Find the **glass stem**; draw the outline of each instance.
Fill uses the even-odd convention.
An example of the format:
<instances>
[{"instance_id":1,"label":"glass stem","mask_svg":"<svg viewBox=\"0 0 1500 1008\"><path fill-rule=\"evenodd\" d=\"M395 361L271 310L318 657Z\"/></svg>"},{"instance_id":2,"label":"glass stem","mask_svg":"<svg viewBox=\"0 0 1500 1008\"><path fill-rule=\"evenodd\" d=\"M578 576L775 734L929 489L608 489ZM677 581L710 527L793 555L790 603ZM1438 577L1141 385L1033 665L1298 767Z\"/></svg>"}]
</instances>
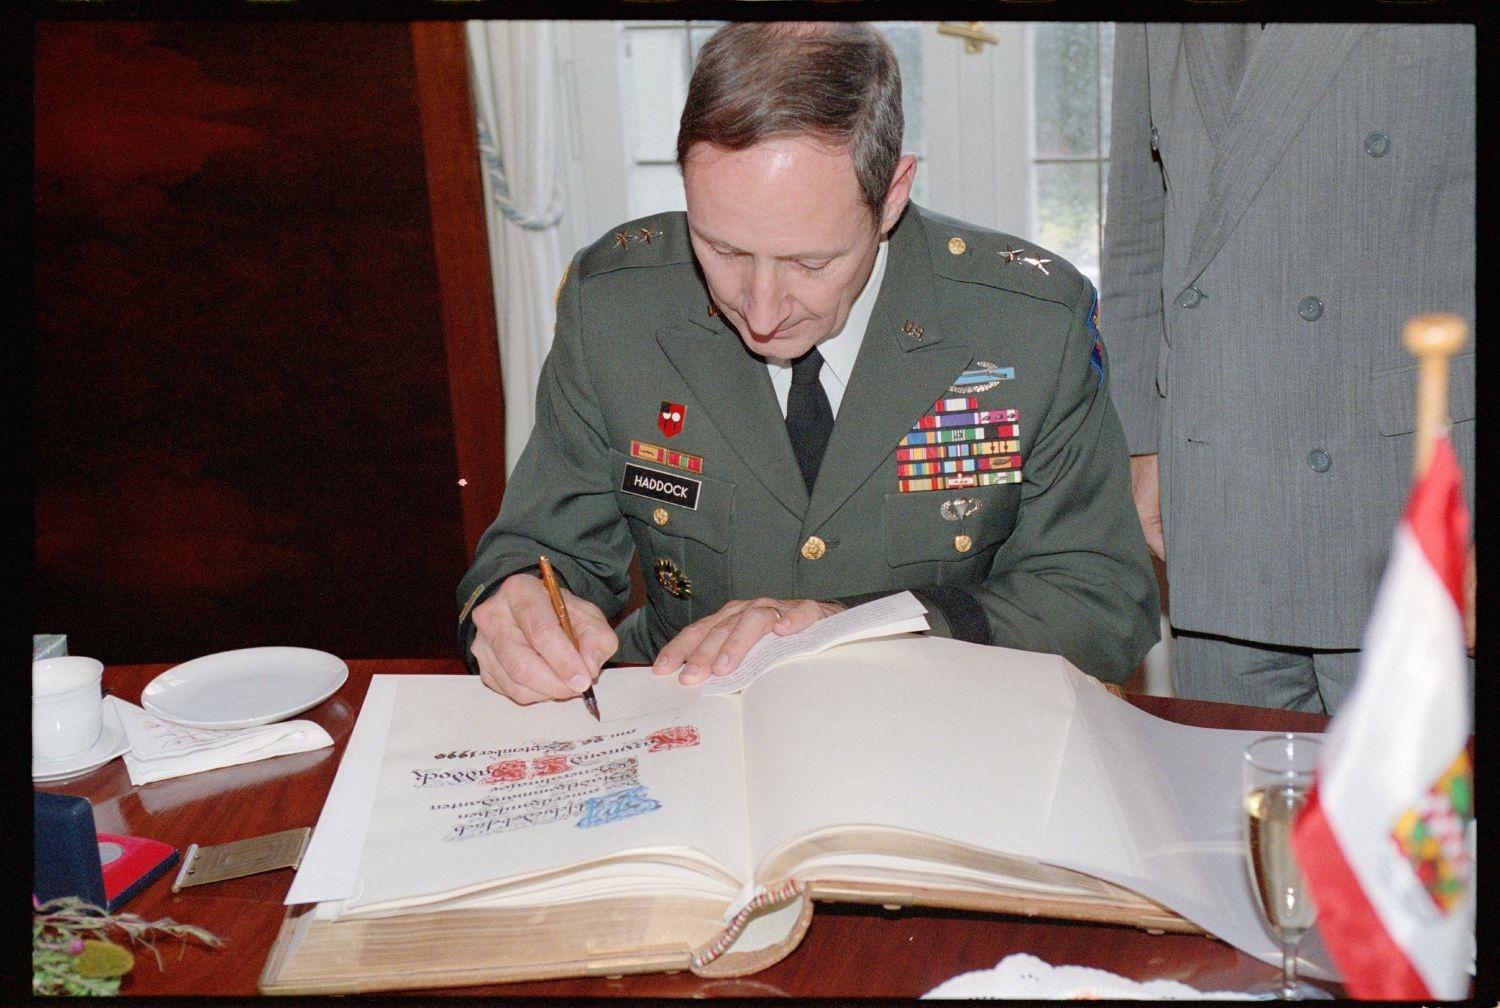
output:
<instances>
[{"instance_id":1,"label":"glass stem","mask_svg":"<svg viewBox=\"0 0 1500 1008\"><path fill-rule=\"evenodd\" d=\"M1299 998L1298 982L1296 974L1297 952L1300 942L1299 938L1282 938L1282 969L1281 988L1278 995L1282 999L1290 1000Z\"/></svg>"}]
</instances>

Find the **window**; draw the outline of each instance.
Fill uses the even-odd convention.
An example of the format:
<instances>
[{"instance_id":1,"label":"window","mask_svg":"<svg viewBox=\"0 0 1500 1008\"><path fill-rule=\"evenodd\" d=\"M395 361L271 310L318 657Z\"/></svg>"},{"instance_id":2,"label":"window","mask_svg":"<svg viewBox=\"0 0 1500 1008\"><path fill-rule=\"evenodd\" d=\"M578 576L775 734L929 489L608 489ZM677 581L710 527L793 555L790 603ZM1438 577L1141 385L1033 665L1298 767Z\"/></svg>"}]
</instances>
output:
<instances>
[{"instance_id":1,"label":"window","mask_svg":"<svg viewBox=\"0 0 1500 1008\"><path fill-rule=\"evenodd\" d=\"M1035 240L1063 255L1098 284L1108 166L1110 96L1113 47L1113 23L1037 23L1029 26L1032 77L1033 113L1031 188Z\"/></svg>"},{"instance_id":2,"label":"window","mask_svg":"<svg viewBox=\"0 0 1500 1008\"><path fill-rule=\"evenodd\" d=\"M682 209L684 204L675 163L675 139L678 121L698 47L724 22L718 21L621 22L623 81L629 96L624 125L629 137L628 202L632 218L664 209ZM884 22L879 25L896 52L903 71L904 150L918 155L919 165L925 158L924 106L922 80L923 22ZM925 197L925 173L919 170L913 198L922 203Z\"/></svg>"},{"instance_id":3,"label":"window","mask_svg":"<svg viewBox=\"0 0 1500 1008\"><path fill-rule=\"evenodd\" d=\"M902 66L907 149L920 159L913 200L950 215L1021 235L1065 256L1097 283L1108 159L1112 23L990 22L985 30L998 41L970 54L961 40L939 32L937 21L879 22ZM595 122L583 128L584 136L608 129L622 130L625 155L625 218L685 206L674 156L677 123L697 49L721 21L618 21L620 109L617 122ZM591 237L619 221L595 221Z\"/></svg>"}]
</instances>

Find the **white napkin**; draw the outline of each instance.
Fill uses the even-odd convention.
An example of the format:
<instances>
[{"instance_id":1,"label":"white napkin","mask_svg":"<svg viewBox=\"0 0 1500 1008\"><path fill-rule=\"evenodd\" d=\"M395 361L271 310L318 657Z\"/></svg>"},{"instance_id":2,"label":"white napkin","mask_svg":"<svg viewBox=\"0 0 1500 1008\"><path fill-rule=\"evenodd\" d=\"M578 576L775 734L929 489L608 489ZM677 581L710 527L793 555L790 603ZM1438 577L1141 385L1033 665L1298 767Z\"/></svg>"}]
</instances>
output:
<instances>
[{"instance_id":1,"label":"white napkin","mask_svg":"<svg viewBox=\"0 0 1500 1008\"><path fill-rule=\"evenodd\" d=\"M321 726L310 720L296 720L249 728L228 730L210 730L190 728L162 719L114 695L105 699L113 704L130 746L123 758L132 784L138 785L232 765L251 762L274 756L323 748L333 745L332 739Z\"/></svg>"},{"instance_id":2,"label":"white napkin","mask_svg":"<svg viewBox=\"0 0 1500 1008\"><path fill-rule=\"evenodd\" d=\"M1273 996L1228 991L1202 992L1178 981L1162 980L1139 982L1097 968L1073 966L1052 966L1032 955L1017 953L1008 956L991 969L965 973L950 979L923 995L923 999L1060 999L1105 1000L1119 999L1174 1000L1268 999Z\"/></svg>"}]
</instances>

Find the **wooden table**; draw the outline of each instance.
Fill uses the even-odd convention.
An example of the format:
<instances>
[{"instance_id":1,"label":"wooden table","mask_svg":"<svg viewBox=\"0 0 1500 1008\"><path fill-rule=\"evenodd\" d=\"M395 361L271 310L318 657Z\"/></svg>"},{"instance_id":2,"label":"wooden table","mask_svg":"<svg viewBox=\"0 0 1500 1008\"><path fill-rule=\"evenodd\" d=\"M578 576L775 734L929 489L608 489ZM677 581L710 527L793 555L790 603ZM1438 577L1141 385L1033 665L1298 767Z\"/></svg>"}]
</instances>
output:
<instances>
[{"instance_id":1,"label":"wooden table","mask_svg":"<svg viewBox=\"0 0 1500 1008\"><path fill-rule=\"evenodd\" d=\"M1053 964L1093 966L1136 980L1175 979L1201 990L1241 989L1276 977L1278 971L1217 940L1202 936L1146 933L1129 927L1040 921L996 915L820 904L803 943L783 961L748 978L712 980L681 973L506 984L445 992L530 997L624 996L629 997L773 996L866 998L875 996L916 997L961 972L990 968L1010 953L1029 952ZM334 748L276 758L133 787L121 759L72 780L36 785L37 789L82 796L92 801L98 831L156 838L185 851L189 844L210 845L315 824L373 673L462 673L459 660L349 660L350 678L332 698L302 716L323 724L335 741ZM155 882L124 909L150 919L165 917L208 928L226 941L222 949L162 943L163 972L149 954L141 954L121 993L138 995L251 994L286 909L282 903L293 874L283 870L170 892L170 875ZM1320 731L1328 722L1322 715L1135 695L1129 701L1149 713L1186 724L1257 730ZM103 684L115 695L138 704L142 688L168 665L108 667Z\"/></svg>"}]
</instances>

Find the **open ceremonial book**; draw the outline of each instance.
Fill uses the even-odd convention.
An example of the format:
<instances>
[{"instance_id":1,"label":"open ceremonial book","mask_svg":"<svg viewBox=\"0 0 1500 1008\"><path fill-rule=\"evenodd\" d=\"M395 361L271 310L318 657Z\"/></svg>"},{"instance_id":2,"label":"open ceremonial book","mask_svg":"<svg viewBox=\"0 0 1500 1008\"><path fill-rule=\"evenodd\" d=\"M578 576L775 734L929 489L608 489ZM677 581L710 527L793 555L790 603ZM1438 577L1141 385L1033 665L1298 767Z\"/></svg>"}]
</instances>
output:
<instances>
[{"instance_id":1,"label":"open ceremonial book","mask_svg":"<svg viewBox=\"0 0 1500 1008\"><path fill-rule=\"evenodd\" d=\"M375 676L288 903L292 906L260 979L265 993L323 993L440 987L550 977L684 969L727 976L761 969L791 951L809 924L814 899L947 907L1111 922L1149 929L1207 931L1272 962L1277 948L1259 920L1245 874L1239 836L1239 753L1252 733L1188 728L1142 714L1058 657L912 635L844 644L779 662L738 693L711 695L640 668L607 669L595 688L604 719L595 723L580 701L518 707L469 676Z\"/></svg>"}]
</instances>

